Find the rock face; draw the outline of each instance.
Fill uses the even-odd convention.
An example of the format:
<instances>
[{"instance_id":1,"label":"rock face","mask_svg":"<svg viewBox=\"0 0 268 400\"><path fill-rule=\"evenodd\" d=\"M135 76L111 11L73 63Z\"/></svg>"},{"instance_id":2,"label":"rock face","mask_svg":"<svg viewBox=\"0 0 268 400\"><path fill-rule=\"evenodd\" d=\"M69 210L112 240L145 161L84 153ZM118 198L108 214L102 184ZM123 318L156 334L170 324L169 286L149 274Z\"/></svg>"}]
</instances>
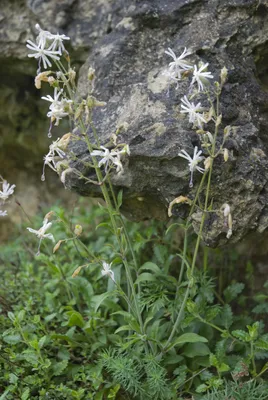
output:
<instances>
[{"instance_id":1,"label":"rock face","mask_svg":"<svg viewBox=\"0 0 268 400\"><path fill-rule=\"evenodd\" d=\"M267 1L245 0L199 0L97 1L69 0L57 1L29 0L26 5L21 1L21 10L14 17L14 2L4 2L0 39L4 49L2 57L8 57L5 65L11 65L10 58L21 59L8 68L7 74L17 74L25 89L29 90L29 78L35 67L26 57L25 42L36 22L53 32L59 30L71 37L71 51L73 60L83 65L80 70L79 90L82 95L87 96L87 73L89 66L94 66L97 76L95 96L107 103L106 107L95 112L94 120L101 142L105 143L118 127L125 123L127 129L119 135L118 142L129 143L131 155L124 167L124 173L119 176L113 175L112 180L117 189L123 189L124 197L122 210L129 217L135 219L166 218L168 204L179 195L193 197L201 176L197 171L194 176L195 184L194 189L189 189L189 172L186 161L177 155L183 148L191 155L195 146L200 147L199 137L180 113L180 100L188 89L188 83L182 82L178 86L171 84L168 97L168 83L162 73L171 60L163 52L170 46L178 56L185 46L192 51L189 60L209 62L209 69L216 78L224 65L228 70L228 79L221 96L221 109L223 117L223 125L231 125L236 127L226 143L230 156L225 164L221 156L216 160L213 172L211 196L214 210L224 203L230 203L234 223L232 241L238 241L251 231L263 232L268 225L267 191L268 171L267 159L268 145L268 67L268 5ZM222 218L212 212L205 225L204 240L208 245L215 246L226 243L226 230ZM67 187L83 195L96 196L100 193L96 186L85 184L74 175L68 174L66 178ZM87 160L89 156L86 146L80 142L75 142L70 147L79 159ZM185 205L173 209L174 215L185 217L188 211ZM197 230L199 215L195 214L193 218ZM87 169L86 174L92 179L95 172ZM74 162L72 166L82 169L81 162ZM13 15L14 23L10 24L9 15ZM31 98L37 96L32 88ZM221 129L219 141L223 133Z\"/></svg>"}]
</instances>

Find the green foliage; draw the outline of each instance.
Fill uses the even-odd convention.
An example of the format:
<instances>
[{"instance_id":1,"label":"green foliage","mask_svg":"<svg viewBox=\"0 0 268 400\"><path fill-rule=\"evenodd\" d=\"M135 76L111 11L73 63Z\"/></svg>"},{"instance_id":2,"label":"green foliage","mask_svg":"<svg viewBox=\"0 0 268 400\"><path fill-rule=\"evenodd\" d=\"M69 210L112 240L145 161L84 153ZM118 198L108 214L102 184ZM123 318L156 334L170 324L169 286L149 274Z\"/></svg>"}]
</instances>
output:
<instances>
[{"instance_id":1,"label":"green foliage","mask_svg":"<svg viewBox=\"0 0 268 400\"><path fill-rule=\"evenodd\" d=\"M202 397L202 400L223 400L227 399L238 400L268 400L268 386L263 384L259 384L255 381L250 381L248 382L236 382L226 383L225 387L221 390L215 389L208 393L206 396Z\"/></svg>"},{"instance_id":2,"label":"green foliage","mask_svg":"<svg viewBox=\"0 0 268 400\"><path fill-rule=\"evenodd\" d=\"M237 303L245 285L234 282L223 291L224 302L219 303L217 299L217 280L200 268L192 276L187 265L191 262L191 237L184 271L178 284L183 257L179 257L174 243L176 231L172 229L165 235L165 229L160 223L140 224L125 222L132 241L138 268L131 264L131 274L138 293L138 305L143 321L142 328L135 308L125 295L129 290L122 259L115 237L111 235L106 208L97 206L87 207L81 201L70 222L63 209L55 207L54 234L57 240L63 240L54 255L44 240L42 254L35 258L36 246L35 237L25 233L24 226L13 243L1 247L0 316L1 347L0 360L0 399L10 400L69 399L107 399L170 400L189 397L220 400L225 393L237 399L244 398L233 393L240 390L244 397L253 387L256 375L264 376L268 367L268 338L262 322L256 323L248 311L243 315L232 310L232 303ZM188 300L173 338L169 338L187 291L188 279L191 283ZM102 260L112 263L116 284L108 277L101 274ZM73 239L73 227L77 224L82 225L84 230L80 238ZM264 304L265 298L258 296L253 306ZM262 385L254 386L262 400ZM36 219L31 226L37 226L42 222ZM251 383L242 382L247 376ZM80 272L72 279L74 271Z\"/></svg>"}]
</instances>

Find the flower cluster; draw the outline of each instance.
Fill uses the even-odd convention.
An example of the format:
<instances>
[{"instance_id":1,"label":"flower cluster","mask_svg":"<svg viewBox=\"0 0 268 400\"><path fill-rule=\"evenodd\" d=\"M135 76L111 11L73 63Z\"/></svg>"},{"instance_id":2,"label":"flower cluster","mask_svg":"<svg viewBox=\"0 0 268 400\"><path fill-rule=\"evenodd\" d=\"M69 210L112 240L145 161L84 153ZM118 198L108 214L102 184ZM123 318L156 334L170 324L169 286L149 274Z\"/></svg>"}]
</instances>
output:
<instances>
[{"instance_id":1,"label":"flower cluster","mask_svg":"<svg viewBox=\"0 0 268 400\"><path fill-rule=\"evenodd\" d=\"M2 205L7 202L7 201L12 194L14 193L14 188L17 186L13 184L13 185L10 184L5 180L1 178L2 188L2 190L0 190L0 204ZM0 210L0 217L4 217L7 216L7 211L5 210Z\"/></svg>"},{"instance_id":2,"label":"flower cluster","mask_svg":"<svg viewBox=\"0 0 268 400\"><path fill-rule=\"evenodd\" d=\"M168 76L171 80L178 81L182 79L182 74L188 71L193 71L193 77L191 83L191 88L196 82L198 87L198 92L205 90L203 86L208 84L208 79L212 79L213 77L210 72L206 71L208 64L201 63L199 67L196 65L193 66L183 59L188 56L192 53L185 48L182 54L178 58L172 49L168 47L168 50L164 53L172 57L173 61L169 63L169 68L164 71L164 75Z\"/></svg>"},{"instance_id":3,"label":"flower cluster","mask_svg":"<svg viewBox=\"0 0 268 400\"><path fill-rule=\"evenodd\" d=\"M64 35L57 34L53 34L48 31L42 30L38 23L35 26L39 33L36 39L36 43L30 40L27 40L27 48L34 52L28 55L28 57L38 59L39 61L39 65L38 72L42 71L41 70L41 61L45 69L52 66L50 59L56 61L60 60L60 57L66 50L64 46L64 40L70 40L70 38Z\"/></svg>"},{"instance_id":4,"label":"flower cluster","mask_svg":"<svg viewBox=\"0 0 268 400\"><path fill-rule=\"evenodd\" d=\"M130 146L126 145L121 150L117 149L110 150L104 146L100 146L101 150L95 150L91 152L91 156L96 157L102 157L98 164L99 167L104 166L105 168L105 173L107 173L110 168L116 168L116 172L118 173L122 173L123 171L123 166L121 161L121 157L126 154L130 155L129 147Z\"/></svg>"},{"instance_id":5,"label":"flower cluster","mask_svg":"<svg viewBox=\"0 0 268 400\"><path fill-rule=\"evenodd\" d=\"M212 72L207 71L208 64L201 63L199 67L196 65L193 66L184 59L192 53L185 48L181 55L178 58L172 49L170 47L165 53L172 57L173 61L169 63L169 68L163 73L172 80L178 81L182 79L183 75L187 72L187 76L191 71L193 75L190 85L191 91L197 83L197 94L204 91L204 86L209 85L209 79L213 78ZM203 125L207 123L209 118L206 118L203 107L202 107L200 101L196 104L190 101L186 94L181 100L181 114L187 114L189 119L189 123L193 124L193 127L203 130ZM193 172L196 170L203 173L204 169L198 166L198 163L202 161L204 157L201 157L202 151L195 147L193 158L183 149L179 154L179 156L185 158L188 162L189 169L191 174L190 181L190 187L193 187Z\"/></svg>"}]
</instances>

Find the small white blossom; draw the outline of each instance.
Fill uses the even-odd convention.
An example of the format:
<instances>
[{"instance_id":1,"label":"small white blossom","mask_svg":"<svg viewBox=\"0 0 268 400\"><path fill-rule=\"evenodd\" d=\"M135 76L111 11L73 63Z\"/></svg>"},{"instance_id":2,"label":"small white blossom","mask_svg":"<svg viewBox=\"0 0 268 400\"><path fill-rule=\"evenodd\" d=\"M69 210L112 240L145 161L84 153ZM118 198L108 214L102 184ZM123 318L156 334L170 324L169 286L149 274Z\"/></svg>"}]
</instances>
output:
<instances>
[{"instance_id":1,"label":"small white blossom","mask_svg":"<svg viewBox=\"0 0 268 400\"><path fill-rule=\"evenodd\" d=\"M59 54L61 54L57 51L54 51L47 49L44 48L44 44L41 45L41 47L30 40L27 40L27 44L26 47L35 52L27 55L29 56L27 57L39 59L39 69L40 67L41 60L43 63L43 65L46 70L47 68L52 66L51 60L50 62L49 58L50 58L54 60L58 60L60 59Z\"/></svg>"},{"instance_id":2,"label":"small white blossom","mask_svg":"<svg viewBox=\"0 0 268 400\"><path fill-rule=\"evenodd\" d=\"M188 100L187 96L183 96L185 97L181 99L183 104L181 104L181 109L182 107L181 113L185 113L189 114L189 122L196 126L198 126L201 130L203 127L202 123L206 123L206 119L204 118L204 114L201 114L198 112L204 110L201 106L201 102L196 105Z\"/></svg>"},{"instance_id":3,"label":"small white blossom","mask_svg":"<svg viewBox=\"0 0 268 400\"><path fill-rule=\"evenodd\" d=\"M66 52L66 50L63 43L64 40L69 40L71 39L63 34L61 36L58 32L57 34L53 35L52 36L53 41L50 47L49 46L49 50L56 51L58 51L61 56L64 51Z\"/></svg>"},{"instance_id":4,"label":"small white blossom","mask_svg":"<svg viewBox=\"0 0 268 400\"><path fill-rule=\"evenodd\" d=\"M33 233L40 239L39 242L38 250L37 255L40 254L40 247L42 240L46 238L51 240L51 241L55 242L54 236L50 233L46 233L47 230L51 227L52 223L53 222L48 222L48 220L49 219L45 218L42 226L39 230L35 230L29 227L26 229L30 232Z\"/></svg>"},{"instance_id":5,"label":"small white blossom","mask_svg":"<svg viewBox=\"0 0 268 400\"><path fill-rule=\"evenodd\" d=\"M59 161L60 160L56 158L59 157L62 159L64 159L66 155L64 151L61 148L61 144L63 144L63 142L61 142L61 138L58 138L57 140L52 143L49 147L49 151L47 155L44 156L44 160L43 171L41 178L41 180L45 181L45 166L47 165L53 170L57 173L56 166Z\"/></svg>"},{"instance_id":6,"label":"small white blossom","mask_svg":"<svg viewBox=\"0 0 268 400\"><path fill-rule=\"evenodd\" d=\"M16 186L15 184L11 185L5 180L3 180L2 185L2 190L0 190L0 199L4 202L14 193L14 189Z\"/></svg>"},{"instance_id":7,"label":"small white blossom","mask_svg":"<svg viewBox=\"0 0 268 400\"><path fill-rule=\"evenodd\" d=\"M62 101L55 104L53 103L50 107L49 106L50 110L47 114L48 117L51 118L51 122L52 122L56 121L54 126L58 126L61 119L69 115L69 114L66 110L66 106L67 104L64 99Z\"/></svg>"},{"instance_id":8,"label":"small white blossom","mask_svg":"<svg viewBox=\"0 0 268 400\"><path fill-rule=\"evenodd\" d=\"M192 53L188 52L186 48L184 50L182 54L178 57L176 57L176 55L172 49L168 47L168 50L164 52L173 58L174 61L170 62L169 65L169 69L171 73L174 72L174 75L172 79L176 79L180 80L181 78L181 72L188 70L192 68L192 66L183 59ZM171 76L172 78L172 73Z\"/></svg>"},{"instance_id":9,"label":"small white blossom","mask_svg":"<svg viewBox=\"0 0 268 400\"><path fill-rule=\"evenodd\" d=\"M36 23L35 27L38 32L39 30L39 33L36 39L37 43L39 47L45 47L48 41L51 40L53 35L48 31L43 30L38 23L37 25Z\"/></svg>"},{"instance_id":10,"label":"small white blossom","mask_svg":"<svg viewBox=\"0 0 268 400\"><path fill-rule=\"evenodd\" d=\"M66 109L71 102L72 104L72 100L69 100L65 98L60 98L62 94L62 90L58 90L58 88L54 88L54 98L50 95L44 96L40 98L51 103L50 107L49 105L49 110L50 110L47 114L47 116L52 119L51 120L53 123L56 119L55 126L59 126L59 120L68 115L70 114L66 111Z\"/></svg>"},{"instance_id":11,"label":"small white blossom","mask_svg":"<svg viewBox=\"0 0 268 400\"><path fill-rule=\"evenodd\" d=\"M64 40L69 40L71 39L63 34L61 36L59 33L55 34L52 34L52 33L48 31L42 30L39 24L36 24L35 27L39 32L39 33L36 39L38 43L39 48L40 47L48 45L49 46L48 50L53 51L57 51L61 56L63 51L66 51L64 46L63 43Z\"/></svg>"},{"instance_id":12,"label":"small white blossom","mask_svg":"<svg viewBox=\"0 0 268 400\"><path fill-rule=\"evenodd\" d=\"M109 264L104 261L103 262L103 268L101 272L102 276L109 276L113 281L114 282L115 282L114 273L111 269L111 264Z\"/></svg>"},{"instance_id":13,"label":"small white blossom","mask_svg":"<svg viewBox=\"0 0 268 400\"><path fill-rule=\"evenodd\" d=\"M193 76L191 84L192 86L196 81L198 85L198 92L205 90L203 85L209 84L208 83L208 79L213 79L213 75L211 75L211 72L208 72L204 71L207 67L209 65L207 62L206 64L202 64L200 68L198 70L196 64L194 67Z\"/></svg>"},{"instance_id":14,"label":"small white blossom","mask_svg":"<svg viewBox=\"0 0 268 400\"><path fill-rule=\"evenodd\" d=\"M3 217L7 216L7 212L5 209L4 211L0 210L0 217Z\"/></svg>"},{"instance_id":15,"label":"small white blossom","mask_svg":"<svg viewBox=\"0 0 268 400\"><path fill-rule=\"evenodd\" d=\"M198 151L198 147L196 145L194 149L194 154L192 158L185 150L180 151L182 152L178 154L179 156L185 158L188 162L189 169L191 174L190 182L189 186L192 187L193 187L193 172L196 170L200 172L200 173L204 173L205 170L197 165L197 164L203 160L203 156L201 156L202 152L202 150Z\"/></svg>"},{"instance_id":16,"label":"small white blossom","mask_svg":"<svg viewBox=\"0 0 268 400\"><path fill-rule=\"evenodd\" d=\"M97 157L101 157L103 158L99 161L98 166L100 167L105 164L105 172L107 173L108 168L112 166L116 166L116 172L122 172L123 168L122 164L120 160L120 151L116 150L111 151L103 146L99 146L104 150L95 150L91 152L91 156Z\"/></svg>"},{"instance_id":17,"label":"small white blossom","mask_svg":"<svg viewBox=\"0 0 268 400\"><path fill-rule=\"evenodd\" d=\"M52 95L43 96L40 98L47 101L51 103L51 105L54 105L60 102L60 97L62 94L63 90L58 90L58 89L56 86L54 89L54 97L50 96Z\"/></svg>"}]
</instances>

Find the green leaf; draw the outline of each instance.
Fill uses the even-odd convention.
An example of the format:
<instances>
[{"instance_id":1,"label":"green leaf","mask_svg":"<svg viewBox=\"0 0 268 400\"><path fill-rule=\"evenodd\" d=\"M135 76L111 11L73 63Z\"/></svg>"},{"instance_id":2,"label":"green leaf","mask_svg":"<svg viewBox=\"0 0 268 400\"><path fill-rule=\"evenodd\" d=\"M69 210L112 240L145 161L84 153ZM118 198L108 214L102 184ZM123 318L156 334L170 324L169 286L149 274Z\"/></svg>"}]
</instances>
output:
<instances>
[{"instance_id":1,"label":"green leaf","mask_svg":"<svg viewBox=\"0 0 268 400\"><path fill-rule=\"evenodd\" d=\"M119 207L120 208L122 204L123 194L123 190L121 189L118 194L117 197L117 207L119 211Z\"/></svg>"},{"instance_id":2,"label":"green leaf","mask_svg":"<svg viewBox=\"0 0 268 400\"><path fill-rule=\"evenodd\" d=\"M108 292L106 292L100 295L96 295L91 298L92 302L95 303L95 312L97 312L97 311L103 302L114 293L110 291Z\"/></svg>"},{"instance_id":3,"label":"green leaf","mask_svg":"<svg viewBox=\"0 0 268 400\"><path fill-rule=\"evenodd\" d=\"M68 365L68 360L65 360L58 362L54 364L53 363L53 368L54 376L58 376L61 375Z\"/></svg>"},{"instance_id":4,"label":"green leaf","mask_svg":"<svg viewBox=\"0 0 268 400\"><path fill-rule=\"evenodd\" d=\"M149 270L158 274L161 274L161 270L155 263L149 262L147 262L141 266L139 270Z\"/></svg>"},{"instance_id":5,"label":"green leaf","mask_svg":"<svg viewBox=\"0 0 268 400\"><path fill-rule=\"evenodd\" d=\"M201 357L206 356L210 354L210 350L208 346L204 343L189 343L185 345L183 349L183 355L189 358Z\"/></svg>"},{"instance_id":6,"label":"green leaf","mask_svg":"<svg viewBox=\"0 0 268 400\"><path fill-rule=\"evenodd\" d=\"M8 335L3 337L3 340L7 343L13 345L14 345L21 342L21 340L22 340L20 335L19 334L16 334L12 335Z\"/></svg>"},{"instance_id":7,"label":"green leaf","mask_svg":"<svg viewBox=\"0 0 268 400\"><path fill-rule=\"evenodd\" d=\"M255 342L255 344L256 348L264 350L268 350L268 341L264 340L261 338L259 339Z\"/></svg>"},{"instance_id":8,"label":"green leaf","mask_svg":"<svg viewBox=\"0 0 268 400\"><path fill-rule=\"evenodd\" d=\"M209 388L210 387L205 384L201 384L196 388L196 392L198 393L202 393L206 392Z\"/></svg>"},{"instance_id":9,"label":"green leaf","mask_svg":"<svg viewBox=\"0 0 268 400\"><path fill-rule=\"evenodd\" d=\"M69 319L67 325L71 327L73 326L77 326L81 328L83 328L85 324L84 320L82 316L79 312L75 311L71 311L66 313L68 316L69 314Z\"/></svg>"},{"instance_id":10,"label":"green leaf","mask_svg":"<svg viewBox=\"0 0 268 400\"><path fill-rule=\"evenodd\" d=\"M25 310L21 310L17 315L17 320L20 322L22 322L25 316Z\"/></svg>"},{"instance_id":11,"label":"green leaf","mask_svg":"<svg viewBox=\"0 0 268 400\"><path fill-rule=\"evenodd\" d=\"M245 286L244 283L233 283L226 288L223 293L226 301L228 303L235 299L243 290Z\"/></svg>"},{"instance_id":12,"label":"green leaf","mask_svg":"<svg viewBox=\"0 0 268 400\"><path fill-rule=\"evenodd\" d=\"M41 338L40 339L38 343L39 348L41 349L44 345L46 341L47 337L46 335Z\"/></svg>"},{"instance_id":13,"label":"green leaf","mask_svg":"<svg viewBox=\"0 0 268 400\"><path fill-rule=\"evenodd\" d=\"M198 342L205 343L209 341L206 338L199 335L195 333L186 333L184 334L183 334L173 342L169 345L167 349L169 350L174 347L178 345L182 345L186 343L196 343Z\"/></svg>"},{"instance_id":14,"label":"green leaf","mask_svg":"<svg viewBox=\"0 0 268 400\"><path fill-rule=\"evenodd\" d=\"M130 331L131 329L130 325L124 325L120 327L113 333L117 334L118 332L125 331Z\"/></svg>"},{"instance_id":15,"label":"green leaf","mask_svg":"<svg viewBox=\"0 0 268 400\"><path fill-rule=\"evenodd\" d=\"M29 398L30 393L30 389L28 388L26 388L23 392L21 398L21 400L28 400Z\"/></svg>"},{"instance_id":16,"label":"green leaf","mask_svg":"<svg viewBox=\"0 0 268 400\"><path fill-rule=\"evenodd\" d=\"M249 334L247 332L240 330L234 330L233 332L232 330L232 335L236 338L242 341L243 342L250 342L251 339Z\"/></svg>"},{"instance_id":17,"label":"green leaf","mask_svg":"<svg viewBox=\"0 0 268 400\"><path fill-rule=\"evenodd\" d=\"M137 279L136 278L135 284L137 284L141 282L149 281L153 282L151 281L156 281L156 278L153 274L149 273L145 273L147 272L140 274Z\"/></svg>"}]
</instances>

